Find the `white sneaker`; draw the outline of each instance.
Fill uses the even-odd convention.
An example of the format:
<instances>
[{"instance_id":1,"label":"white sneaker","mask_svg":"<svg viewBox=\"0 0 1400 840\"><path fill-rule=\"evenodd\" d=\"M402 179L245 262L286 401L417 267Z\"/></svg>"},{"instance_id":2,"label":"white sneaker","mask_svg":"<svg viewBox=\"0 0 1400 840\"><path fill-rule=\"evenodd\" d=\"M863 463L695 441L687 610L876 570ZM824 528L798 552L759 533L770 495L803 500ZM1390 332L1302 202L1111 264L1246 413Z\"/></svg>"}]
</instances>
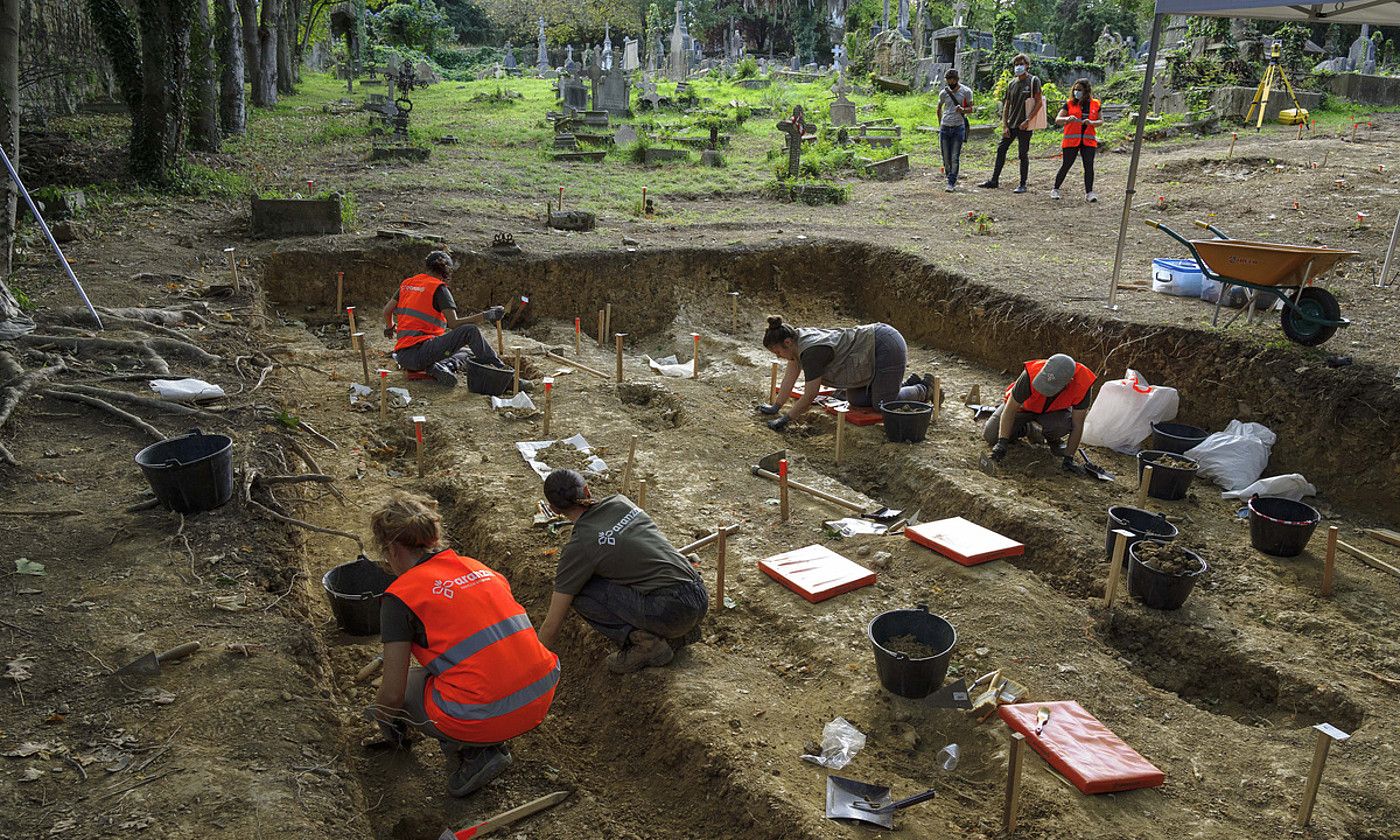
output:
<instances>
[{"instance_id":1,"label":"white sneaker","mask_svg":"<svg viewBox=\"0 0 1400 840\"><path fill-rule=\"evenodd\" d=\"M1055 188L1050 191L1050 195L1051 199L1056 200L1061 200L1061 194L1059 189Z\"/></svg>"},{"instance_id":2,"label":"white sneaker","mask_svg":"<svg viewBox=\"0 0 1400 840\"><path fill-rule=\"evenodd\" d=\"M953 184L948 184L944 186L946 192L955 192L956 188Z\"/></svg>"},{"instance_id":3,"label":"white sneaker","mask_svg":"<svg viewBox=\"0 0 1400 840\"><path fill-rule=\"evenodd\" d=\"M1095 203L1098 201L1098 197L1095 192L1089 191L1086 196L1086 200L1090 203Z\"/></svg>"}]
</instances>

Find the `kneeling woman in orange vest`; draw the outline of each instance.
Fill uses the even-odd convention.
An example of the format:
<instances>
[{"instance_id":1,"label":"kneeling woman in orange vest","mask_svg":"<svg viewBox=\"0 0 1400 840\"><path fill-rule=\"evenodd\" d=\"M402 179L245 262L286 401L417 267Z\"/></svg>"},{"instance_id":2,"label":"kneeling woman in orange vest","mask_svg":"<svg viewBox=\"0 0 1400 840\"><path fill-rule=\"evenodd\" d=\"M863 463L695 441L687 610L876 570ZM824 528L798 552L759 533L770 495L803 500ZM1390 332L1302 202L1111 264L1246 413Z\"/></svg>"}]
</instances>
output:
<instances>
[{"instance_id":1,"label":"kneeling woman in orange vest","mask_svg":"<svg viewBox=\"0 0 1400 840\"><path fill-rule=\"evenodd\" d=\"M1100 101L1092 98L1091 84L1087 78L1081 78L1074 83L1070 98L1061 109L1056 119L1057 125L1063 126L1062 151L1062 163L1055 180L1050 198L1061 199L1060 188L1077 156L1082 161L1087 202L1097 202L1097 196L1094 190L1094 163L1097 147L1096 128L1103 123L1100 114Z\"/></svg>"},{"instance_id":2,"label":"kneeling woman in orange vest","mask_svg":"<svg viewBox=\"0 0 1400 840\"><path fill-rule=\"evenodd\" d=\"M523 607L514 598L506 578L477 561L441 546L441 522L434 502L398 491L372 515L373 538L397 576L382 598L383 677L373 711L391 746L406 746L408 725L438 740L449 767L448 793L465 797L505 771L512 761L506 742L540 725L549 709L560 673L557 657L541 644ZM423 667L410 669L410 655Z\"/></svg>"},{"instance_id":3,"label":"kneeling woman in orange vest","mask_svg":"<svg viewBox=\"0 0 1400 840\"><path fill-rule=\"evenodd\" d=\"M426 272L405 279L383 309L385 338L396 338L393 357L404 370L427 372L439 383L450 387L457 384L457 373L466 370L467 350L479 363L501 367L503 363L475 325L502 320L504 307L496 306L466 318L458 318L456 304L448 284L457 264L447 251L432 251L425 260Z\"/></svg>"},{"instance_id":4,"label":"kneeling woman in orange vest","mask_svg":"<svg viewBox=\"0 0 1400 840\"><path fill-rule=\"evenodd\" d=\"M543 489L550 509L574 522L571 539L559 554L555 590L541 632L541 640L551 648L571 607L591 625L621 648L607 658L607 667L615 674L668 665L676 650L697 639L699 625L708 608L708 594L696 571L660 532L650 517L621 493L594 500L581 474L560 468L547 475Z\"/></svg>"},{"instance_id":5,"label":"kneeling woman in orange vest","mask_svg":"<svg viewBox=\"0 0 1400 840\"><path fill-rule=\"evenodd\" d=\"M1027 434L1029 424L1036 423L1053 453L1061 457L1064 469L1081 475L1085 471L1073 460L1082 436L1084 419L1091 402L1090 392L1096 378L1094 373L1065 354L1055 354L1048 359L1027 361L1018 379L1007 387L1003 404L997 408L984 427L984 438L991 447L991 459L999 462L1004 458L1012 441Z\"/></svg>"}]
</instances>

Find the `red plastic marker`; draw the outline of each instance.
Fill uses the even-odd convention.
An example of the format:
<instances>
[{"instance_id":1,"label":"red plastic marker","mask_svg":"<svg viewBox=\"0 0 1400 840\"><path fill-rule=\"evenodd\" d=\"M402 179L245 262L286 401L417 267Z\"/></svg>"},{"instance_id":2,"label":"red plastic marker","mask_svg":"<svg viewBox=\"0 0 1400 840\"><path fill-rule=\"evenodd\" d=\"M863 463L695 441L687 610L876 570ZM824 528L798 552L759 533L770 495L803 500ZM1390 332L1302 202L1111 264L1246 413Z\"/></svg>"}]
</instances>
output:
<instances>
[{"instance_id":1,"label":"red plastic marker","mask_svg":"<svg viewBox=\"0 0 1400 840\"><path fill-rule=\"evenodd\" d=\"M309 179L306 182L308 192L314 192L314 184L313 180Z\"/></svg>"},{"instance_id":2,"label":"red plastic marker","mask_svg":"<svg viewBox=\"0 0 1400 840\"><path fill-rule=\"evenodd\" d=\"M581 319L576 316L574 325L575 327L575 351L576 355L581 354Z\"/></svg>"},{"instance_id":3,"label":"red plastic marker","mask_svg":"<svg viewBox=\"0 0 1400 840\"><path fill-rule=\"evenodd\" d=\"M691 336L693 340L693 347L692 378L698 378L700 356L699 358L700 334L692 332Z\"/></svg>"}]
</instances>

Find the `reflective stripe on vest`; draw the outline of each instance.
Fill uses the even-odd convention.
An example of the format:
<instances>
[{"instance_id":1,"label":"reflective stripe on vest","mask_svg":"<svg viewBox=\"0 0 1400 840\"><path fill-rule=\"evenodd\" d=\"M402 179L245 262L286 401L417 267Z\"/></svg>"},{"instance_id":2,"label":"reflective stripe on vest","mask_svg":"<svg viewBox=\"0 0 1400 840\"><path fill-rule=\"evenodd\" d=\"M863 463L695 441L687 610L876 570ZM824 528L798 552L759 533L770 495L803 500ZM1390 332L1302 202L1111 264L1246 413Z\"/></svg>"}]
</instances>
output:
<instances>
[{"instance_id":1,"label":"reflective stripe on vest","mask_svg":"<svg viewBox=\"0 0 1400 840\"><path fill-rule=\"evenodd\" d=\"M1064 133L1062 143L1062 148L1078 147L1082 144L1091 147L1097 147L1096 130L1095 126L1086 124L1082 122L1068 122L1064 127ZM1068 116L1083 119L1083 107L1078 103L1072 100L1066 103L1065 108ZM1100 101L1095 99L1090 100L1088 120L1096 120L1100 118Z\"/></svg>"},{"instance_id":2,"label":"reflective stripe on vest","mask_svg":"<svg viewBox=\"0 0 1400 840\"><path fill-rule=\"evenodd\" d=\"M1031 383L1031 394L1021 405L1021 410L1038 415L1071 408L1080 403L1089 392L1096 380L1096 375L1084 365L1076 362L1076 369L1070 383L1058 394L1051 399L1036 391L1033 382L1045 365L1046 359L1027 361L1024 366L1028 378ZM1006 387L1005 398L1009 399L1015 386L1014 382Z\"/></svg>"},{"instance_id":3,"label":"reflective stripe on vest","mask_svg":"<svg viewBox=\"0 0 1400 840\"><path fill-rule=\"evenodd\" d=\"M488 646L509 636L532 627L528 616L521 614L490 625L464 639L427 664L427 669L435 675L439 675L484 649Z\"/></svg>"},{"instance_id":4,"label":"reflective stripe on vest","mask_svg":"<svg viewBox=\"0 0 1400 840\"><path fill-rule=\"evenodd\" d=\"M437 289L445 283L442 279L427 274L418 274L401 282L394 311L396 318L396 338L395 351L410 347L437 336L444 334L447 322L434 307L434 299Z\"/></svg>"},{"instance_id":5,"label":"reflective stripe on vest","mask_svg":"<svg viewBox=\"0 0 1400 840\"><path fill-rule=\"evenodd\" d=\"M464 704L446 700L437 689L433 689L433 701L442 710L458 720L479 721L503 716L520 709L544 696L554 688L558 681L560 670L556 664L553 669L542 678L507 696L491 702L479 704Z\"/></svg>"}]
</instances>

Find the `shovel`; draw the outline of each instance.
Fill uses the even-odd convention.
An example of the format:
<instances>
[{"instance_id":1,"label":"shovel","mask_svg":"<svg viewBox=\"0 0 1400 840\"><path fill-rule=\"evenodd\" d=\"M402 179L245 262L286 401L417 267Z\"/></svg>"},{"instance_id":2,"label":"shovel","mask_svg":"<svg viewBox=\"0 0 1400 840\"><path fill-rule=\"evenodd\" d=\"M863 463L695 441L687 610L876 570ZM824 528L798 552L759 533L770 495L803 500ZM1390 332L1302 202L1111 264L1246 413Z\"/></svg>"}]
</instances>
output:
<instances>
[{"instance_id":1,"label":"shovel","mask_svg":"<svg viewBox=\"0 0 1400 840\"><path fill-rule=\"evenodd\" d=\"M1115 481L1114 475L1092 462L1081 447L1079 454L1084 463L1085 468L1091 475L1099 480L1111 482Z\"/></svg>"},{"instance_id":2,"label":"shovel","mask_svg":"<svg viewBox=\"0 0 1400 840\"><path fill-rule=\"evenodd\" d=\"M882 506L871 512L862 506L816 488L788 478L787 483L790 489L800 491L857 513L863 518L882 523L891 523L899 521L902 511ZM780 479L778 474L779 462L787 457L787 450L778 450L760 459L759 463L751 468L751 474L778 483Z\"/></svg>"},{"instance_id":3,"label":"shovel","mask_svg":"<svg viewBox=\"0 0 1400 840\"><path fill-rule=\"evenodd\" d=\"M159 675L162 663L176 661L186 658L201 648L201 643L197 641L185 643L160 653L149 653L131 662L114 672L115 675L137 675L146 676Z\"/></svg>"},{"instance_id":4,"label":"shovel","mask_svg":"<svg viewBox=\"0 0 1400 840\"><path fill-rule=\"evenodd\" d=\"M865 822L891 830L895 827L893 818L896 811L934 798L936 794L935 789L929 789L897 801L892 799L890 788L831 775L827 777L826 817L835 820L851 820Z\"/></svg>"}]
</instances>

